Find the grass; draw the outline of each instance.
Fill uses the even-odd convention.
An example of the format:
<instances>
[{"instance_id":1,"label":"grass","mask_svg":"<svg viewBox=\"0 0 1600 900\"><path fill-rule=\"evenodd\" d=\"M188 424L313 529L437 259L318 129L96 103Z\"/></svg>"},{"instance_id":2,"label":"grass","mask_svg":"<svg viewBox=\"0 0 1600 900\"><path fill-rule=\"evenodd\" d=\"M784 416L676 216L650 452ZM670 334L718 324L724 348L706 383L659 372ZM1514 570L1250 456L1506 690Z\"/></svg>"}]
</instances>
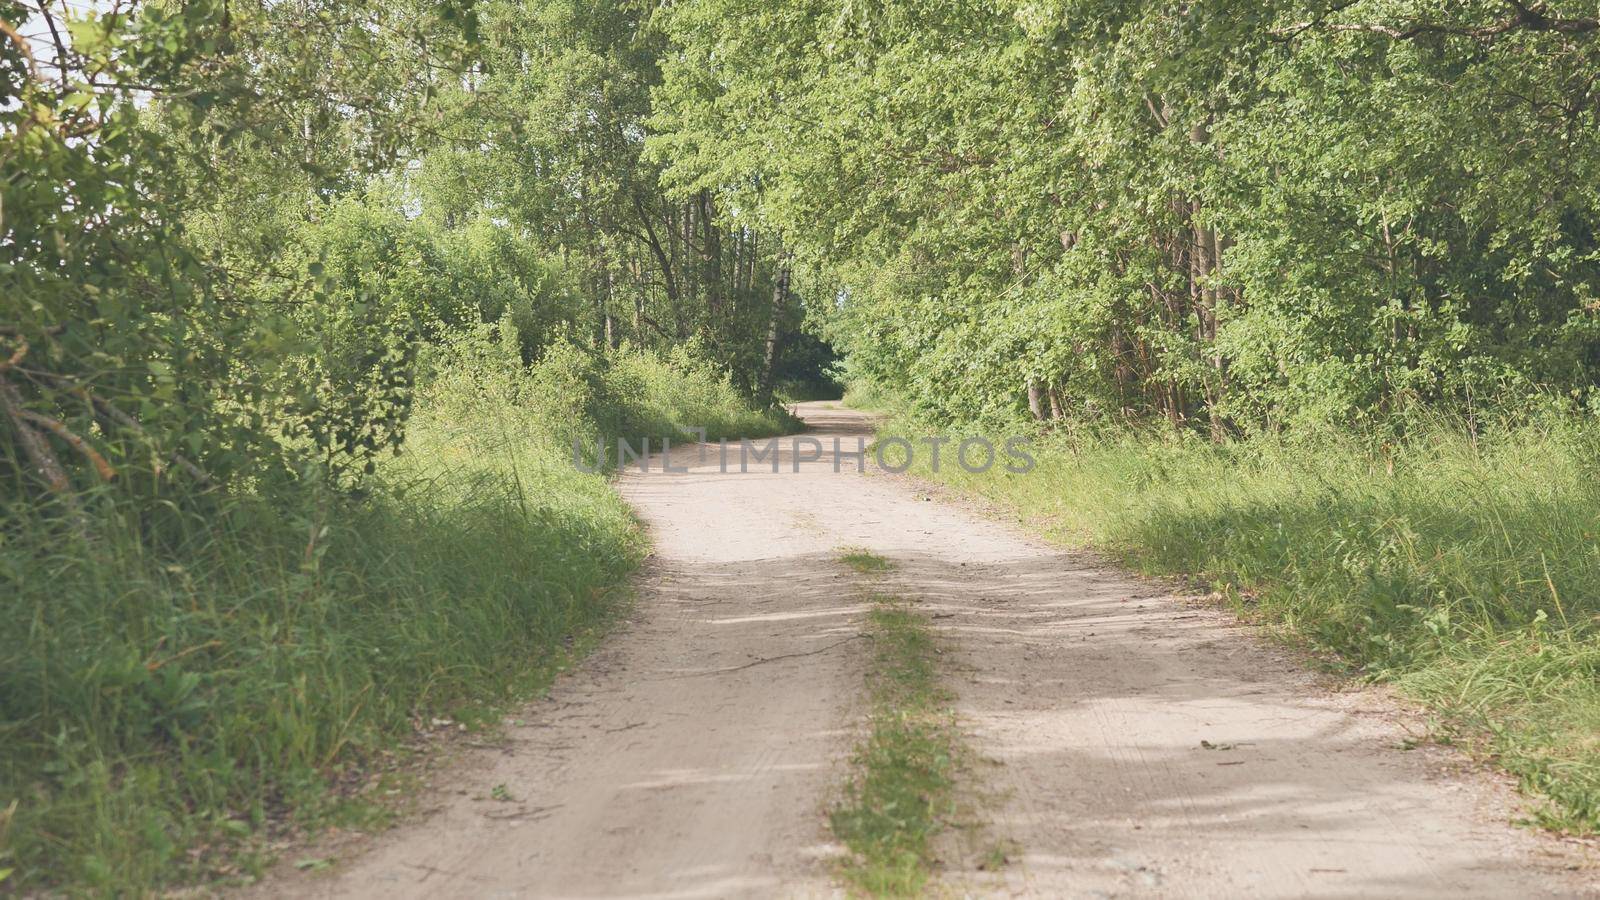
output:
<instances>
[{"instance_id":1,"label":"grass","mask_svg":"<svg viewBox=\"0 0 1600 900\"><path fill-rule=\"evenodd\" d=\"M852 852L841 873L853 888L870 896L907 897L922 895L936 864L931 843L956 814L955 779L963 750L947 693L939 686L934 638L924 619L900 598L876 592L870 596L869 631L874 650L868 676L871 707L869 732L854 756L855 773L842 798L829 815L832 832ZM840 558L861 573L882 573L890 568L889 560L862 550L850 550Z\"/></svg>"},{"instance_id":2,"label":"grass","mask_svg":"<svg viewBox=\"0 0 1600 900\"><path fill-rule=\"evenodd\" d=\"M63 539L23 509L8 510L0 534L0 615L11 625L0 647L0 890L94 894L154 893L179 884L248 878L268 861L261 849L269 839L330 824L375 828L386 818L376 781L436 718L475 728L494 723L505 706L533 693L606 627L624 597L627 578L646 550L642 532L605 477L573 468L565 441L579 432L660 433L678 423L770 434L787 426L776 414L748 410L720 379L634 354L608 363L557 348L532 372L481 346L442 349L423 388L404 449L354 493L302 483L269 494L243 486L202 506L106 510L89 541Z\"/></svg>"},{"instance_id":3,"label":"grass","mask_svg":"<svg viewBox=\"0 0 1600 900\"><path fill-rule=\"evenodd\" d=\"M849 548L843 551L839 560L860 574L876 574L889 571L892 567L890 561L883 557L864 549Z\"/></svg>"},{"instance_id":4,"label":"grass","mask_svg":"<svg viewBox=\"0 0 1600 900\"><path fill-rule=\"evenodd\" d=\"M1579 833L1600 831L1600 535L1600 437L1590 421L1560 420L1474 436L1441 423L1417 429L1401 442L1382 442L1336 432L1290 440L1264 438L1220 446L1159 433L1057 434L1034 442L1039 467L1029 474L968 473L955 466L919 473L998 502L1056 541L1103 548L1144 573L1203 578L1243 615L1371 679L1388 682L1436 711L1439 738L1467 744L1518 777L1544 827ZM910 435L924 430L901 419L885 430Z\"/></svg>"}]
</instances>

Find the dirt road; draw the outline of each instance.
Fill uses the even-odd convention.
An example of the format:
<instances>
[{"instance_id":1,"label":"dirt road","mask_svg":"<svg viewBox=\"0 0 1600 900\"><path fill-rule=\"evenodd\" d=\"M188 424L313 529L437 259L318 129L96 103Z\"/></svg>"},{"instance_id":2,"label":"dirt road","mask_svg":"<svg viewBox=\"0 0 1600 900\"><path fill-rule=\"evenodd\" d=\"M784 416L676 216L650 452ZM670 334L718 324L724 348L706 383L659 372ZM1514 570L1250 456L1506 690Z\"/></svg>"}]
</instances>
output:
<instances>
[{"instance_id":1,"label":"dirt road","mask_svg":"<svg viewBox=\"0 0 1600 900\"><path fill-rule=\"evenodd\" d=\"M1576 848L1509 826L1515 802L1505 787L1440 748L1407 749L1408 719L1373 692L1337 693L1217 613L1109 569L1084 555L1045 546L886 474L835 473L829 458L773 473L763 464L721 473L716 455L681 447L673 458L687 473L630 473L620 483L657 542L631 622L525 715L504 749L476 751L447 779L434 813L383 836L332 873L279 884L285 893L348 897L651 897L814 896L835 894L824 811L843 780L862 712L863 614L855 578L837 562L839 547L863 546L894 561L893 590L918 602L949 646L947 677L981 763L972 768L991 835L1015 843L1011 864L992 874L954 857L944 878L951 892L1009 896L1422 897L1584 896L1593 878ZM860 413L807 403L799 411L825 440L868 431Z\"/></svg>"}]
</instances>

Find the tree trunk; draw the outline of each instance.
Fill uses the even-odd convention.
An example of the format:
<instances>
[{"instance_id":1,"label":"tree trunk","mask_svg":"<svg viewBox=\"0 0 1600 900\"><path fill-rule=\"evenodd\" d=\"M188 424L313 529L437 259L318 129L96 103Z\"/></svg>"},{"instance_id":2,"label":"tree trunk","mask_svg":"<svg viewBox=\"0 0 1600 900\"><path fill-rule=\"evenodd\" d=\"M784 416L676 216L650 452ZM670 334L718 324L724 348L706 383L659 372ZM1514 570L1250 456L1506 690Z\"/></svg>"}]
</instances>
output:
<instances>
[{"instance_id":1,"label":"tree trunk","mask_svg":"<svg viewBox=\"0 0 1600 900\"><path fill-rule=\"evenodd\" d=\"M1221 242L1216 231L1202 222L1204 217L1200 201L1196 199L1187 204L1191 237L1189 278L1191 300L1198 319L1197 341L1208 355L1215 373L1204 386L1210 438L1215 444L1225 440L1227 428L1221 413L1224 392L1222 359L1215 346L1217 331L1217 308L1220 291L1216 281L1219 275ZM1189 137L1195 144L1210 144L1210 115L1193 125Z\"/></svg>"},{"instance_id":2,"label":"tree trunk","mask_svg":"<svg viewBox=\"0 0 1600 900\"><path fill-rule=\"evenodd\" d=\"M779 354L780 325L787 305L790 279L790 256L786 253L780 261L776 276L764 349L763 365L757 393L759 401L764 404L771 402L773 393L775 370Z\"/></svg>"},{"instance_id":3,"label":"tree trunk","mask_svg":"<svg viewBox=\"0 0 1600 900\"><path fill-rule=\"evenodd\" d=\"M748 261L746 269L746 278L744 289L747 293L753 295L755 291L759 249L758 234L753 230L749 230L749 239Z\"/></svg>"},{"instance_id":4,"label":"tree trunk","mask_svg":"<svg viewBox=\"0 0 1600 900\"><path fill-rule=\"evenodd\" d=\"M1220 362L1215 351L1217 290L1213 282L1216 270L1215 266L1216 236L1213 230L1201 224L1202 211L1198 201L1192 201L1189 209L1191 236L1189 281L1191 303L1198 321L1196 339L1203 352L1209 354L1214 367ZM1204 384L1205 401L1211 441L1220 444L1226 435L1219 407L1221 400L1221 386L1213 377Z\"/></svg>"},{"instance_id":5,"label":"tree trunk","mask_svg":"<svg viewBox=\"0 0 1600 900\"><path fill-rule=\"evenodd\" d=\"M1048 419L1048 410L1046 409L1042 384L1037 379L1029 378L1026 382L1027 403L1031 414L1035 420L1042 421Z\"/></svg>"},{"instance_id":6,"label":"tree trunk","mask_svg":"<svg viewBox=\"0 0 1600 900\"><path fill-rule=\"evenodd\" d=\"M668 227L668 244L664 247L649 213L638 197L633 197L634 205L646 237L646 243L661 269L664 288L670 311L676 319L680 303L675 262L677 258L674 228ZM643 266L639 266L640 296L636 298L634 324L637 338L644 305Z\"/></svg>"},{"instance_id":7,"label":"tree trunk","mask_svg":"<svg viewBox=\"0 0 1600 900\"><path fill-rule=\"evenodd\" d=\"M616 348L611 309L615 285L614 272L608 264L605 273L605 281L604 292L601 298L603 338L606 349L611 350Z\"/></svg>"},{"instance_id":8,"label":"tree trunk","mask_svg":"<svg viewBox=\"0 0 1600 900\"><path fill-rule=\"evenodd\" d=\"M710 192L702 189L697 198L697 218L703 233L700 250L706 306L714 334L721 326L722 300L722 283L720 235L714 220L714 210Z\"/></svg>"}]
</instances>

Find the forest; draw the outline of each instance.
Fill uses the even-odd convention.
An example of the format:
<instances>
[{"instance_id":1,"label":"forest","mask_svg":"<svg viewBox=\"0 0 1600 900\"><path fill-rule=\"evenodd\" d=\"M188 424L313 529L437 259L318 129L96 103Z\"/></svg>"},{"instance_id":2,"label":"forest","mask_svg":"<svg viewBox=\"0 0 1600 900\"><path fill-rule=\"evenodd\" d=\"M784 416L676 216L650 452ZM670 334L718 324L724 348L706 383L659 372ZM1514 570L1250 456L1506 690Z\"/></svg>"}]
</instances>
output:
<instances>
[{"instance_id":1,"label":"forest","mask_svg":"<svg viewBox=\"0 0 1600 900\"><path fill-rule=\"evenodd\" d=\"M980 3L721 0L0 0L0 882L0 893L177 885L259 871L285 834L390 816L360 795L385 788L408 738L428 723L488 720L571 664L618 613L648 540L603 474L574 470L567 449L575 439L753 437L796 430L785 404L835 393L891 413L886 430L1022 433L1039 439L1046 471L1033 478L943 476L1153 573L1194 575L1244 614L1421 698L1546 803L1543 825L1588 834L1598 824L1600 465L1600 11L1583 0L996 0Z\"/></svg>"}]
</instances>

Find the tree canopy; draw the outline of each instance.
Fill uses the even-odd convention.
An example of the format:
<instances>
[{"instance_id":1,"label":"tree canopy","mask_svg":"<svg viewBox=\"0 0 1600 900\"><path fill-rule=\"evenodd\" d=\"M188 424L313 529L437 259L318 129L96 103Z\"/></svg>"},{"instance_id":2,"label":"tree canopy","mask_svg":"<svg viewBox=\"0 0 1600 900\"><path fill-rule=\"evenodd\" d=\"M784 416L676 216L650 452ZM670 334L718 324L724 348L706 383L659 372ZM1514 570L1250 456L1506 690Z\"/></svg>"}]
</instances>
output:
<instances>
[{"instance_id":1,"label":"tree canopy","mask_svg":"<svg viewBox=\"0 0 1600 900\"><path fill-rule=\"evenodd\" d=\"M1587 408L1596 366L1597 55L1592 5L1559 2L1384 0L1348 2L1062 2L787 4L710 0L672 5L660 16L676 51L665 58L652 139L669 184L727 190L779 230L798 255L848 298L828 327L859 373L894 386L943 419L1160 418L1212 434L1385 419L1401 409L1557 397Z\"/></svg>"},{"instance_id":2,"label":"tree canopy","mask_svg":"<svg viewBox=\"0 0 1600 900\"><path fill-rule=\"evenodd\" d=\"M689 346L700 359L727 370L752 397L768 398L801 319L780 241L722 207L714 190L668 190L644 148L666 40L641 3L543 0L452 3L119 3L87 10L0 3L4 196L0 396L0 448L10 497L52 497L71 511L85 490L110 483L123 494L184 496L318 470L352 480L403 442L421 346L463 327L506 320L516 327L527 363L557 338L595 348Z\"/></svg>"}]
</instances>

